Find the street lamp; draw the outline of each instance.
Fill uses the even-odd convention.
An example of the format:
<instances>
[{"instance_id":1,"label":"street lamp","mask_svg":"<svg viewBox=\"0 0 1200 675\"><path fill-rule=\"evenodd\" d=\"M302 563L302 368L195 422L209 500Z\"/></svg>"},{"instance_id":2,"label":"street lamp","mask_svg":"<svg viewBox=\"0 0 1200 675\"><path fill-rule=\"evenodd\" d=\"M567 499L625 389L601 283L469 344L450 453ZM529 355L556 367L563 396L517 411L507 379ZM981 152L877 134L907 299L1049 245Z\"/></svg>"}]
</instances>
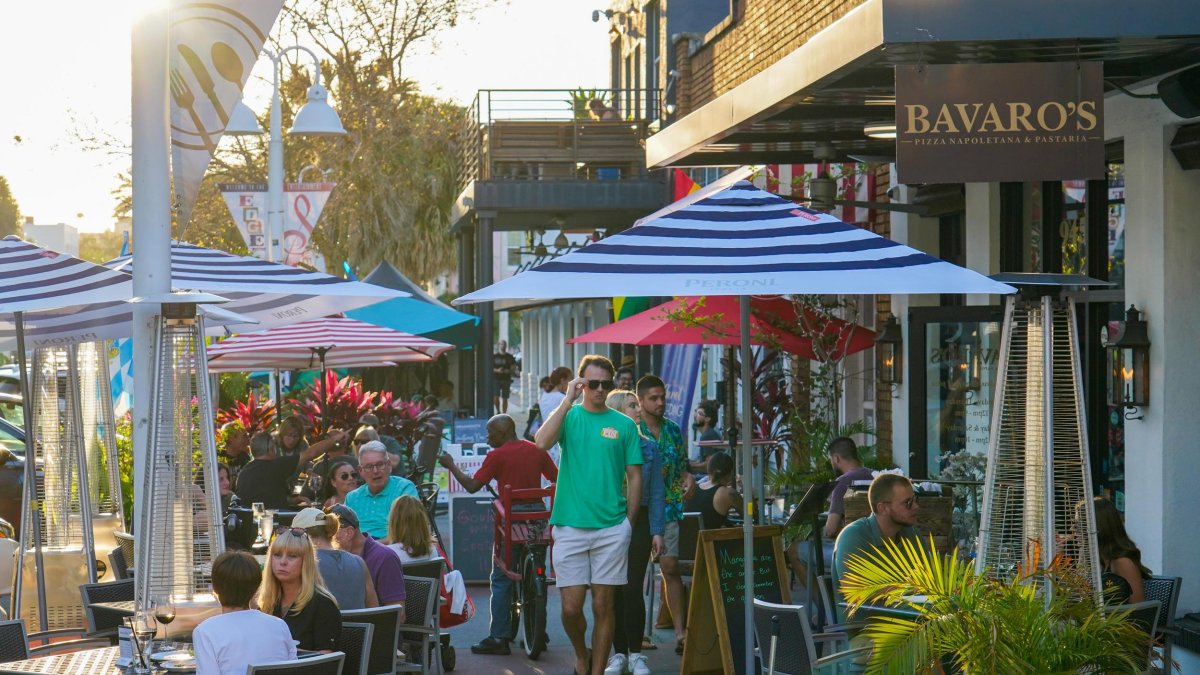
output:
<instances>
[{"instance_id":1,"label":"street lamp","mask_svg":"<svg viewBox=\"0 0 1200 675\"><path fill-rule=\"evenodd\" d=\"M280 96L280 69L285 55L291 51L303 51L312 57L314 65L314 84L307 90L307 102L296 114L290 133L300 135L343 135L347 134L336 112L328 103L328 92L321 83L320 60L312 50L298 44L284 49L277 54L263 50L272 62L272 100L269 125L267 230L268 238L267 256L269 260L282 260L282 252L276 248L282 245L284 212L284 160ZM262 134L262 130L255 116L243 102L239 101L232 111L225 133L234 136Z\"/></svg>"}]
</instances>

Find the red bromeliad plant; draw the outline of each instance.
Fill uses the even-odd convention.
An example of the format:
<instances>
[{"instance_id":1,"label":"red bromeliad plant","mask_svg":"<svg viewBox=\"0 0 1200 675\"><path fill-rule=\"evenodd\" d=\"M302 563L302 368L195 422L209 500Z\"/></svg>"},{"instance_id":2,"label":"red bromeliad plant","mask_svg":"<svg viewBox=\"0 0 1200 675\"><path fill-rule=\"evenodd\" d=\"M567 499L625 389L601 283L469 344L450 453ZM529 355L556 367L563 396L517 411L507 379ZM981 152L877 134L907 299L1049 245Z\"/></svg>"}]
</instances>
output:
<instances>
[{"instance_id":1,"label":"red bromeliad plant","mask_svg":"<svg viewBox=\"0 0 1200 675\"><path fill-rule=\"evenodd\" d=\"M296 412L304 418L315 437L321 437L330 431L336 429L353 430L358 424L359 417L375 408L376 393L364 391L360 381L348 376L339 380L334 370L323 373L324 385L323 391L320 377L301 393L303 397L289 400Z\"/></svg>"},{"instance_id":2,"label":"red bromeliad plant","mask_svg":"<svg viewBox=\"0 0 1200 675\"><path fill-rule=\"evenodd\" d=\"M426 421L429 415L419 402L397 401L392 402L390 393L383 395L387 402L382 402L376 411L381 423L380 431L395 438L407 449L411 452L415 449L423 436L429 432Z\"/></svg>"},{"instance_id":3,"label":"red bromeliad plant","mask_svg":"<svg viewBox=\"0 0 1200 675\"><path fill-rule=\"evenodd\" d=\"M219 410L216 415L216 425L218 430L226 424L235 421L239 423L252 436L257 433L271 431L276 415L276 408L273 400L269 399L259 401L251 391L246 402L236 401L232 408ZM218 442L224 440L218 438Z\"/></svg>"}]
</instances>

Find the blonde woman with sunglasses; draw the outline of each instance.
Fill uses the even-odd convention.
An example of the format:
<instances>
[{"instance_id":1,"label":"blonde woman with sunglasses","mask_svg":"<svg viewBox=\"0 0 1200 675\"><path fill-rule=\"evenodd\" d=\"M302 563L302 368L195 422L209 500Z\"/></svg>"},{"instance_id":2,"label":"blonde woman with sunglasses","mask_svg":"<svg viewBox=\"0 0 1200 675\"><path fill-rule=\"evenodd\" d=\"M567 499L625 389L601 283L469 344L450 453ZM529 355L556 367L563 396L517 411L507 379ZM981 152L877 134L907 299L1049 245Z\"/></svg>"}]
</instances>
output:
<instances>
[{"instance_id":1,"label":"blonde woman with sunglasses","mask_svg":"<svg viewBox=\"0 0 1200 675\"><path fill-rule=\"evenodd\" d=\"M314 547L305 529L289 528L277 532L269 549L267 564L263 568L262 581L257 604L260 610L284 620L299 649L329 653L335 649L341 630L341 616L337 603L326 589L318 569Z\"/></svg>"}]
</instances>

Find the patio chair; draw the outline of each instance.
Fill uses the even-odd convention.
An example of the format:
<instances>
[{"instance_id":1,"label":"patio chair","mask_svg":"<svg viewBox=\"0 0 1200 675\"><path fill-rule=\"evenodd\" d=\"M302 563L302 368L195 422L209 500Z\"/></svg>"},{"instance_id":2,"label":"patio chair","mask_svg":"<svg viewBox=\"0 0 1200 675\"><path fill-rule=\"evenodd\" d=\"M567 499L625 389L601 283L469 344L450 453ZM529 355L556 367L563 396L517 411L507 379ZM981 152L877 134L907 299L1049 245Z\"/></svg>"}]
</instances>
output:
<instances>
[{"instance_id":1,"label":"patio chair","mask_svg":"<svg viewBox=\"0 0 1200 675\"><path fill-rule=\"evenodd\" d=\"M1178 603L1182 582L1182 577L1154 575L1144 582L1144 591L1146 600L1156 600L1160 602L1160 611L1158 617L1156 639L1160 644L1162 652L1162 665L1161 672L1166 673L1171 672L1173 668L1171 654L1173 641L1178 632L1174 625L1175 616L1178 610Z\"/></svg>"},{"instance_id":2,"label":"patio chair","mask_svg":"<svg viewBox=\"0 0 1200 675\"><path fill-rule=\"evenodd\" d=\"M341 675L346 654L337 651L325 655L294 660L254 665L247 666L247 675L257 675L265 673L285 673L289 675Z\"/></svg>"},{"instance_id":3,"label":"patio chair","mask_svg":"<svg viewBox=\"0 0 1200 675\"><path fill-rule=\"evenodd\" d=\"M443 574L445 561L442 557L416 562L405 563L402 565L405 578L410 576L436 579L440 580Z\"/></svg>"},{"instance_id":4,"label":"patio chair","mask_svg":"<svg viewBox=\"0 0 1200 675\"><path fill-rule=\"evenodd\" d=\"M92 607L92 603L107 602L133 601L135 597L134 579L127 579L108 583L81 584L79 588L85 614L86 638L107 638L115 643L118 630L125 614Z\"/></svg>"},{"instance_id":5,"label":"patio chair","mask_svg":"<svg viewBox=\"0 0 1200 675\"><path fill-rule=\"evenodd\" d=\"M812 634L804 605L783 605L754 599L754 630L763 674L767 673L770 665L771 643L775 623L773 619L778 619L778 639L775 649L774 673L778 675L838 675L855 672L855 660L865 661L870 652L870 647L849 649L848 637L843 633L826 633ZM817 659L816 643L829 646L830 655Z\"/></svg>"},{"instance_id":6,"label":"patio chair","mask_svg":"<svg viewBox=\"0 0 1200 675\"><path fill-rule=\"evenodd\" d=\"M404 648L405 653L417 661L398 664L396 672L419 672L423 675L443 672L438 621L439 579L405 576L406 600L406 621L401 627L401 638L406 645L412 643L416 648Z\"/></svg>"},{"instance_id":7,"label":"patio chair","mask_svg":"<svg viewBox=\"0 0 1200 675\"><path fill-rule=\"evenodd\" d=\"M118 547L113 550L109 555L109 563L114 575L114 579L119 580L123 580L131 578L129 566L125 557L124 551Z\"/></svg>"},{"instance_id":8,"label":"patio chair","mask_svg":"<svg viewBox=\"0 0 1200 675\"><path fill-rule=\"evenodd\" d=\"M343 669L344 675L368 675L367 669L374 626L368 623L343 622L340 636L335 648L345 654Z\"/></svg>"},{"instance_id":9,"label":"patio chair","mask_svg":"<svg viewBox=\"0 0 1200 675\"><path fill-rule=\"evenodd\" d=\"M113 534L120 549L123 551L127 568L133 568L135 563L134 550L134 536L129 533L114 530Z\"/></svg>"},{"instance_id":10,"label":"patio chair","mask_svg":"<svg viewBox=\"0 0 1200 675\"><path fill-rule=\"evenodd\" d=\"M397 605L389 605L380 607L341 611L343 622L368 623L374 627L367 663L367 675L379 675L394 672L396 667L399 637L401 607Z\"/></svg>"},{"instance_id":11,"label":"patio chair","mask_svg":"<svg viewBox=\"0 0 1200 675\"><path fill-rule=\"evenodd\" d=\"M106 639L89 638L51 642L33 648L29 647L29 638L26 632L24 619L0 621L0 663L25 660L31 658L86 649L109 647L111 643ZM64 635L73 635L69 632L60 632Z\"/></svg>"},{"instance_id":12,"label":"patio chair","mask_svg":"<svg viewBox=\"0 0 1200 675\"><path fill-rule=\"evenodd\" d=\"M1153 659L1157 626L1161 603L1157 600L1147 600L1142 602L1105 607L1104 611L1109 613L1122 612L1129 612L1129 620L1143 631L1146 637L1145 661L1141 663L1139 673L1148 673L1152 672L1151 666Z\"/></svg>"}]
</instances>

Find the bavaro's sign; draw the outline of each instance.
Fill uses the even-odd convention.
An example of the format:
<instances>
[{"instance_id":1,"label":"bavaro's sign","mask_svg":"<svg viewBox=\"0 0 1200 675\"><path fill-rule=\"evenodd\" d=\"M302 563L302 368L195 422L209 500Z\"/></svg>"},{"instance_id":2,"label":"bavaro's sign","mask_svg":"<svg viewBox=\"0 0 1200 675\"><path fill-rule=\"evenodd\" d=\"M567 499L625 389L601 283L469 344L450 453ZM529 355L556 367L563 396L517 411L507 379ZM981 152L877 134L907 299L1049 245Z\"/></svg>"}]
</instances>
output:
<instances>
[{"instance_id":1,"label":"bavaro's sign","mask_svg":"<svg viewBox=\"0 0 1200 675\"><path fill-rule=\"evenodd\" d=\"M1103 117L1103 69L1101 63L1065 63L925 65L896 67L897 172L901 183L941 183L1097 179L1105 177Z\"/></svg>"}]
</instances>

